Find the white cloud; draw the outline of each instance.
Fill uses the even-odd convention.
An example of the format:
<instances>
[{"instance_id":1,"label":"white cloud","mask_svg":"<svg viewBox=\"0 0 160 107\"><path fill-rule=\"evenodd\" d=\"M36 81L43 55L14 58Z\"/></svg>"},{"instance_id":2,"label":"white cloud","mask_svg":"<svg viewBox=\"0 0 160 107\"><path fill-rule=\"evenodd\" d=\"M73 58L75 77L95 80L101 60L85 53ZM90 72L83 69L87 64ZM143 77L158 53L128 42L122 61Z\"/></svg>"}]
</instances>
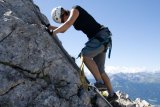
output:
<instances>
[{"instance_id":1,"label":"white cloud","mask_svg":"<svg viewBox=\"0 0 160 107\"><path fill-rule=\"evenodd\" d=\"M131 73L146 72L160 72L160 66L158 67L144 67L146 66L140 67L134 67L120 66L107 66L105 70L106 70L107 73L114 73L112 74L117 73Z\"/></svg>"},{"instance_id":2,"label":"white cloud","mask_svg":"<svg viewBox=\"0 0 160 107\"><path fill-rule=\"evenodd\" d=\"M160 66L158 67L148 68L150 67L134 67L120 66L106 66L105 70L107 74L108 73L113 73L111 74L120 73L131 73L146 72L160 72ZM85 75L88 77L93 77L89 70L85 67Z\"/></svg>"},{"instance_id":3,"label":"white cloud","mask_svg":"<svg viewBox=\"0 0 160 107\"><path fill-rule=\"evenodd\" d=\"M121 73L119 72L126 73L135 73L140 72L147 71L146 67L134 67L120 66L107 66L105 70L106 70L107 73Z\"/></svg>"},{"instance_id":4,"label":"white cloud","mask_svg":"<svg viewBox=\"0 0 160 107\"><path fill-rule=\"evenodd\" d=\"M105 69L106 73L113 73L111 74L120 73L130 73L145 72L160 72L160 64L159 66L151 67L147 67L149 66L145 67L147 66L137 67L122 66L110 66L106 65ZM85 73L86 76L90 78L91 77L92 78L93 77L90 71L85 67L84 69ZM79 65L82 63L79 61L76 63Z\"/></svg>"}]
</instances>

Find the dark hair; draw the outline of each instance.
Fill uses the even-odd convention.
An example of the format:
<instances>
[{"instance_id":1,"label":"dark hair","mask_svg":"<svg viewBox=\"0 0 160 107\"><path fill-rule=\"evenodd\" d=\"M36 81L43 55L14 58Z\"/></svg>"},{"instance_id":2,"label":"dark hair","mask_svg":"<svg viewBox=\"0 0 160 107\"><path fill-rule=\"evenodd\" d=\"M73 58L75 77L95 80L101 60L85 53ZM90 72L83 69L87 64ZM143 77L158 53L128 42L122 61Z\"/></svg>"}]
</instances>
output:
<instances>
[{"instance_id":1,"label":"dark hair","mask_svg":"<svg viewBox=\"0 0 160 107\"><path fill-rule=\"evenodd\" d=\"M63 7L61 11L62 15L66 14L64 15L69 15L70 11L69 10L65 10Z\"/></svg>"},{"instance_id":2,"label":"dark hair","mask_svg":"<svg viewBox=\"0 0 160 107\"><path fill-rule=\"evenodd\" d=\"M63 16L66 15L68 16L70 13L70 11L69 10L65 10L63 7L61 10L61 20L63 24L64 22Z\"/></svg>"},{"instance_id":3,"label":"dark hair","mask_svg":"<svg viewBox=\"0 0 160 107\"><path fill-rule=\"evenodd\" d=\"M71 13L70 12L69 10L66 10L65 13L67 16Z\"/></svg>"}]
</instances>

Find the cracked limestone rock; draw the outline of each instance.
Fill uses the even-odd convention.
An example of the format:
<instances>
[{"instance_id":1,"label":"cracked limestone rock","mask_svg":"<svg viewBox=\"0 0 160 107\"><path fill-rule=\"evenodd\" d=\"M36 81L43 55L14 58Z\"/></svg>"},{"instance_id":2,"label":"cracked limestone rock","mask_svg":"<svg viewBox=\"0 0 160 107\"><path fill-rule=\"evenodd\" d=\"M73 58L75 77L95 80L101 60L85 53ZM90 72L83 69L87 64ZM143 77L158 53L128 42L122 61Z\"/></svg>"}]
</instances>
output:
<instances>
[{"instance_id":1,"label":"cracked limestone rock","mask_svg":"<svg viewBox=\"0 0 160 107\"><path fill-rule=\"evenodd\" d=\"M49 23L47 19L40 11L38 7L34 4L32 0L0 0L0 107L91 107L90 95L88 91L82 91L82 95L78 95L79 88L81 84L80 81L78 72L72 65L68 60L55 41L45 30L44 21L47 25Z\"/></svg>"}]
</instances>

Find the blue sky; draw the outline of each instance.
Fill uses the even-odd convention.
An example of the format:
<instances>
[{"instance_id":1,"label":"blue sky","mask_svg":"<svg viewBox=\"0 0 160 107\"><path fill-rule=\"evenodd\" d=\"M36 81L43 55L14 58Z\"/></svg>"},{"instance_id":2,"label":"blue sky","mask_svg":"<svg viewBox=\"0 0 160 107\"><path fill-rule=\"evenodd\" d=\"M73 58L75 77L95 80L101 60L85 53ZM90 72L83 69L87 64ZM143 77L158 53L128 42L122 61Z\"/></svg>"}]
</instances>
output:
<instances>
[{"instance_id":1,"label":"blue sky","mask_svg":"<svg viewBox=\"0 0 160 107\"><path fill-rule=\"evenodd\" d=\"M160 8L159 3L160 5L160 0L91 0L53 0L34 0L35 4L39 6L42 13L46 15L52 25L58 26L60 25L52 21L50 13L53 7L62 6L65 8L70 10L74 5L80 5L90 13L99 23L109 27L109 28L113 34L113 47L112 52L111 59L106 58L106 71L109 72L120 72L118 71L127 72L150 71L160 71ZM63 45L70 55L76 57L84 46L85 42L89 39L81 32L77 31L72 27L62 34L58 34L59 39L62 41Z\"/></svg>"}]
</instances>

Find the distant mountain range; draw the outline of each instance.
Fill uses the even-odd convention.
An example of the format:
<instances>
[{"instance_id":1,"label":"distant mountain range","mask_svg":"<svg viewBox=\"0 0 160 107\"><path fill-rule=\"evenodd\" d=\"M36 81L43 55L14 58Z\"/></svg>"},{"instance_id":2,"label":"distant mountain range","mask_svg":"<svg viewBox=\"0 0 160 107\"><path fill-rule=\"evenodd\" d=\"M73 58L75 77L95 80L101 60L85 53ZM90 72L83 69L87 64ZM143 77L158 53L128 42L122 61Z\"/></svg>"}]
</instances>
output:
<instances>
[{"instance_id":1,"label":"distant mountain range","mask_svg":"<svg viewBox=\"0 0 160 107\"><path fill-rule=\"evenodd\" d=\"M156 105L160 105L160 72L155 73L142 72L138 73L125 73L109 74L114 90L117 91L119 90L125 93L129 94L130 99L133 99L140 98L147 101L152 104ZM94 82L94 79L90 79L90 81Z\"/></svg>"}]
</instances>

